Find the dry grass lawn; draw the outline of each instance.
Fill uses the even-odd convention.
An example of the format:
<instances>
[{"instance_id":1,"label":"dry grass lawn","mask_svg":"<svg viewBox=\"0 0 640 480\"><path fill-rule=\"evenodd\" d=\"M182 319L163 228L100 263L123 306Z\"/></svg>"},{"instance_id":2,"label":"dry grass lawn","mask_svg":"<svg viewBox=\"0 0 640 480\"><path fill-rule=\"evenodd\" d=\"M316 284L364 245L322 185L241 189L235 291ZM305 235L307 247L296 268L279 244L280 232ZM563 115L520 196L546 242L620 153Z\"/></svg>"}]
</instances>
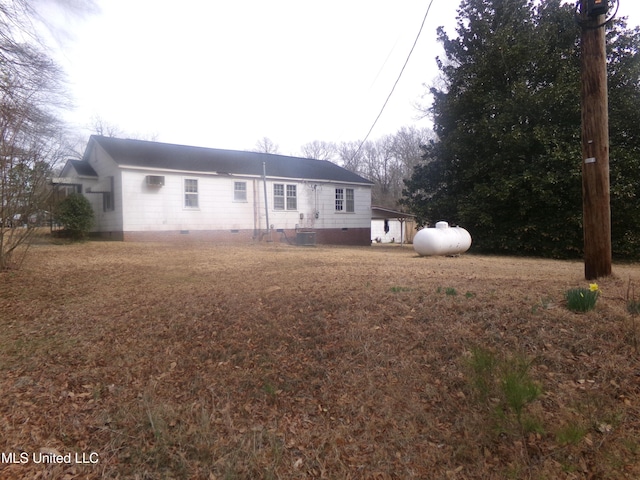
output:
<instances>
[{"instance_id":1,"label":"dry grass lawn","mask_svg":"<svg viewBox=\"0 0 640 480\"><path fill-rule=\"evenodd\" d=\"M277 244L242 245L110 243L92 242L72 245L41 244L33 247L22 269L0 273L0 429L0 478L239 479L557 479L640 479L640 325L626 308L634 287L640 297L640 265L614 265L614 276L599 281L601 294L595 310L581 315L566 310L563 294L572 287L586 287L582 263L469 255L453 258L421 258L409 247L374 246L369 248L296 247ZM75 456L70 463L35 463L41 453ZM96 462L83 464L74 461L77 454Z\"/></svg>"}]
</instances>

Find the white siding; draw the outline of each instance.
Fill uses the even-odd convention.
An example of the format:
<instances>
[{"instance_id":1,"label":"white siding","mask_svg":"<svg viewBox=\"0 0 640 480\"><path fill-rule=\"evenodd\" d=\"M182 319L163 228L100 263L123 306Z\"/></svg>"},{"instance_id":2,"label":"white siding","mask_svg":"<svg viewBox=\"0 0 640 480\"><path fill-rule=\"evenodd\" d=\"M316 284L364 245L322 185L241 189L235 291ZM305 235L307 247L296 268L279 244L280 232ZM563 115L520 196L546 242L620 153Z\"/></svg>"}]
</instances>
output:
<instances>
[{"instance_id":1,"label":"white siding","mask_svg":"<svg viewBox=\"0 0 640 480\"><path fill-rule=\"evenodd\" d=\"M209 230L254 229L254 197L253 180L234 177L203 175L192 175L149 171L123 170L124 200L126 207L124 218L124 231L135 231ZM198 208L185 207L184 179L193 179L198 181ZM238 181L247 181L247 201L234 201L234 184ZM146 175L160 175L166 177L164 186L150 186L146 184Z\"/></svg>"},{"instance_id":2,"label":"white siding","mask_svg":"<svg viewBox=\"0 0 640 480\"><path fill-rule=\"evenodd\" d=\"M267 228L267 220L276 229L292 230L298 228L342 230L355 229L371 229L371 185L366 185L284 178L268 178L266 184L268 209L265 209L265 186L261 176L248 176L181 172L131 167L117 164L97 142L91 142L84 156L98 176L97 181L87 177L79 177L76 172L70 171L66 173L71 183L82 184L84 196L91 202L95 215L94 232L163 232L210 230L232 231L263 230ZM354 193L354 212L336 211L336 188L352 189ZM184 179L198 180L198 203L196 208L185 207ZM283 184L285 193L284 209L276 209L274 203L274 184ZM236 200L234 193L234 182L246 182L246 200ZM113 178L112 209L104 209L104 185L110 186ZM295 186L296 196L295 209L287 202L287 186ZM147 176L164 176L164 185L147 185Z\"/></svg>"},{"instance_id":3,"label":"white siding","mask_svg":"<svg viewBox=\"0 0 640 480\"><path fill-rule=\"evenodd\" d=\"M126 206L124 217L124 231L226 230L266 229L266 214L264 206L264 185L262 179L236 176L194 175L179 174L157 171L123 170L123 201ZM280 180L267 180L267 195L269 222L276 229L313 228L370 228L370 187L334 184L317 184L301 181L284 179ZM287 209L285 196L285 210L274 209L274 184L283 184L296 186L296 210ZM354 213L335 212L335 188L354 188ZM198 208L184 208L184 179L198 179ZM234 182L246 182L246 201L234 201ZM164 186L158 187L146 185L146 175L162 175L166 178Z\"/></svg>"},{"instance_id":4,"label":"white siding","mask_svg":"<svg viewBox=\"0 0 640 480\"><path fill-rule=\"evenodd\" d=\"M292 229L297 227L322 229L335 228L366 228L370 227L371 216L370 187L364 186L298 181L267 181L269 196L269 222L276 228ZM275 183L297 185L298 201L296 211L278 210L273 210L273 187ZM335 188L354 188L354 212L336 212L335 207ZM264 217L264 212L260 211L261 217Z\"/></svg>"},{"instance_id":5,"label":"white siding","mask_svg":"<svg viewBox=\"0 0 640 480\"><path fill-rule=\"evenodd\" d=\"M325 184L319 187L319 206L320 214L316 228L369 228L371 220L371 188L367 186L350 185L340 184ZM336 211L336 188L354 188L354 212Z\"/></svg>"},{"instance_id":6,"label":"white siding","mask_svg":"<svg viewBox=\"0 0 640 480\"><path fill-rule=\"evenodd\" d=\"M103 150L97 144L89 153L88 158L89 163L98 176L98 180L94 181L87 178L79 178L77 183L82 184L82 192L92 205L94 213L94 225L91 231L122 231L123 226L122 219L122 211L123 207L122 198L122 190L121 173L119 168ZM110 183L107 178L113 176L113 210L104 211L103 194L94 192L99 187ZM94 193L89 192L93 189Z\"/></svg>"},{"instance_id":7,"label":"white siding","mask_svg":"<svg viewBox=\"0 0 640 480\"><path fill-rule=\"evenodd\" d=\"M384 227L385 220L381 219L375 219L371 221L371 234L372 240L379 239L383 243L389 243L394 242L399 243L401 240L406 242L406 238L403 238L402 230L404 227L405 222L401 222L396 219L388 219L389 232L385 234Z\"/></svg>"}]
</instances>

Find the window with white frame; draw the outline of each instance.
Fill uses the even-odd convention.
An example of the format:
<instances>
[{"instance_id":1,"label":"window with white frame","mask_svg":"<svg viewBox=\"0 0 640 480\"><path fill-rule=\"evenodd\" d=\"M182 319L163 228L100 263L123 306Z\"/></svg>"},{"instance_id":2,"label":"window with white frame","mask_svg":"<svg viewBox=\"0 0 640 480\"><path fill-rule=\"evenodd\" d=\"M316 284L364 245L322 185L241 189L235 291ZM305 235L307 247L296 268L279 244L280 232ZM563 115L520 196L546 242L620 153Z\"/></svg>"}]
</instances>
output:
<instances>
[{"instance_id":1,"label":"window with white frame","mask_svg":"<svg viewBox=\"0 0 640 480\"><path fill-rule=\"evenodd\" d=\"M348 212L353 213L355 210L355 200L354 189L350 188L335 188L335 212Z\"/></svg>"},{"instance_id":2,"label":"window with white frame","mask_svg":"<svg viewBox=\"0 0 640 480\"><path fill-rule=\"evenodd\" d=\"M284 188L284 184L274 184L273 189L274 202L273 207L276 210L284 210L285 203Z\"/></svg>"},{"instance_id":3,"label":"window with white frame","mask_svg":"<svg viewBox=\"0 0 640 480\"><path fill-rule=\"evenodd\" d=\"M246 182L234 182L234 201L239 202L246 202L247 200L247 186Z\"/></svg>"},{"instance_id":4,"label":"window with white frame","mask_svg":"<svg viewBox=\"0 0 640 480\"><path fill-rule=\"evenodd\" d=\"M274 184L273 193L274 201L273 206L274 210L297 210L297 185Z\"/></svg>"},{"instance_id":5,"label":"window with white frame","mask_svg":"<svg viewBox=\"0 0 640 480\"><path fill-rule=\"evenodd\" d=\"M184 208L198 208L198 179L184 179Z\"/></svg>"},{"instance_id":6,"label":"window with white frame","mask_svg":"<svg viewBox=\"0 0 640 480\"><path fill-rule=\"evenodd\" d=\"M355 204L354 189L350 188L346 188L345 190L346 202L346 212L354 213L355 209Z\"/></svg>"},{"instance_id":7,"label":"window with white frame","mask_svg":"<svg viewBox=\"0 0 640 480\"><path fill-rule=\"evenodd\" d=\"M286 185L286 204L287 210L297 210L297 189L296 185Z\"/></svg>"}]
</instances>

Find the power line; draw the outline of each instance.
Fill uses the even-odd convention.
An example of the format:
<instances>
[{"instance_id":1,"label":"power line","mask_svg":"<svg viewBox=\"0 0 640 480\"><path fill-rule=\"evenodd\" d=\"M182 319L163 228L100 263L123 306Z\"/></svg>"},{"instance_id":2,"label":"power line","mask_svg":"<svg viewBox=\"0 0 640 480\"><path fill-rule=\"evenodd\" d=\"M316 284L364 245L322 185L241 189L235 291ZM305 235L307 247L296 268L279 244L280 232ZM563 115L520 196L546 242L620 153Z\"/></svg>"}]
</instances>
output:
<instances>
[{"instance_id":1,"label":"power line","mask_svg":"<svg viewBox=\"0 0 640 480\"><path fill-rule=\"evenodd\" d=\"M379 113L374 121L367 134L358 147L351 160L355 159L375 127L377 123L384 111L401 78L404 71L418 42L427 19L434 0L431 0L429 4L421 25L414 42L410 50L399 74Z\"/></svg>"}]
</instances>

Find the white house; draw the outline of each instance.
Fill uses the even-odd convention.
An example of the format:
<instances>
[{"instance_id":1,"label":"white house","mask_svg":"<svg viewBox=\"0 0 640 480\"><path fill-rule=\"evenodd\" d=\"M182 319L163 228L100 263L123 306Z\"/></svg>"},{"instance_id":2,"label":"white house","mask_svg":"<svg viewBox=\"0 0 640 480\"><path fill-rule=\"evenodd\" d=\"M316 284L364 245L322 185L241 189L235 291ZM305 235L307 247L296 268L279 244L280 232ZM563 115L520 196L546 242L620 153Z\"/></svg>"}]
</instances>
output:
<instances>
[{"instance_id":1,"label":"white house","mask_svg":"<svg viewBox=\"0 0 640 480\"><path fill-rule=\"evenodd\" d=\"M193 238L219 240L246 240L267 238L279 241L358 245L371 245L371 190L372 182L330 162L270 154L204 148L98 136L91 136L82 160L69 160L54 183L59 190L80 192L91 201L95 215L95 233L103 237L121 240L153 240Z\"/></svg>"}]
</instances>

